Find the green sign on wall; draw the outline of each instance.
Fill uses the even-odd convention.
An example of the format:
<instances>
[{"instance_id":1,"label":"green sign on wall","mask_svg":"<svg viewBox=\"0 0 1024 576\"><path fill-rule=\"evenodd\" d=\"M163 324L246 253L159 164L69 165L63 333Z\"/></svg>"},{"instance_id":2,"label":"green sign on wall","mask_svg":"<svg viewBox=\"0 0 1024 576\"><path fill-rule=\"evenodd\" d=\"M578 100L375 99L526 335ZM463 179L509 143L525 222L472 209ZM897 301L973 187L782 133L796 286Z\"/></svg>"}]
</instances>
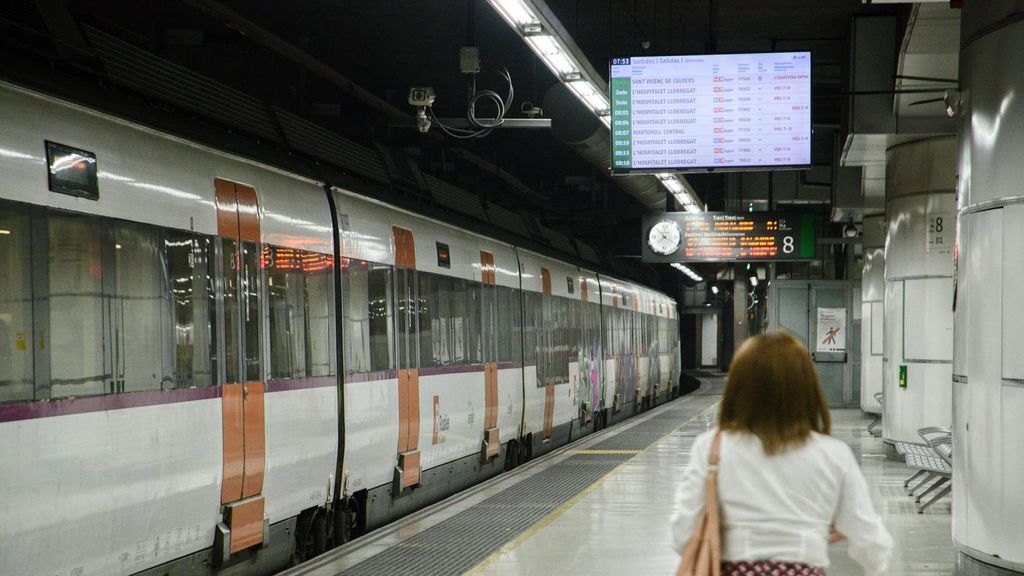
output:
<instances>
[{"instance_id":1,"label":"green sign on wall","mask_svg":"<svg viewBox=\"0 0 1024 576\"><path fill-rule=\"evenodd\" d=\"M898 383L900 388L907 388L907 365L899 365L899 378Z\"/></svg>"}]
</instances>

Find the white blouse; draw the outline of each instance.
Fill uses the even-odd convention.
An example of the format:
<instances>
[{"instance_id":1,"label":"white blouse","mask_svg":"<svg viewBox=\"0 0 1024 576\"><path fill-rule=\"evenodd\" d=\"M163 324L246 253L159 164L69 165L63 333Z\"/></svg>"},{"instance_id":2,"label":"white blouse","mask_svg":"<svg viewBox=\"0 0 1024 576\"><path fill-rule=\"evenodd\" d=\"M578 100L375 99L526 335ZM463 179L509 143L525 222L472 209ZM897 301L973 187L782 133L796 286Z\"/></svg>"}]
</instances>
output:
<instances>
[{"instance_id":1,"label":"white blouse","mask_svg":"<svg viewBox=\"0 0 1024 576\"><path fill-rule=\"evenodd\" d=\"M886 573L892 548L892 539L873 507L860 467L849 447L835 438L816 433L803 445L772 456L765 455L759 438L751 434L723 433L720 450L718 489L723 528L722 561L746 561L769 560L797 562L820 568L829 566L828 542L831 523L849 539L849 555L864 568L866 576L874 576ZM674 549L680 553L686 544L704 504L704 488L710 448L714 433L714 429L699 436L696 440L677 495L677 509L672 523Z\"/></svg>"}]
</instances>

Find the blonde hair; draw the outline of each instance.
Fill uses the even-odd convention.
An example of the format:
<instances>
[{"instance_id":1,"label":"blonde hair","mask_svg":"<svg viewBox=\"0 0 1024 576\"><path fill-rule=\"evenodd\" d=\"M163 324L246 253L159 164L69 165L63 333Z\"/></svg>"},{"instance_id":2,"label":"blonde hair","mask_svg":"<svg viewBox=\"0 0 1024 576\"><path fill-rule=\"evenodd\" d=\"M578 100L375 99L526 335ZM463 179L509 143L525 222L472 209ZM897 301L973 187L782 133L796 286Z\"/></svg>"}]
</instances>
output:
<instances>
[{"instance_id":1,"label":"blonde hair","mask_svg":"<svg viewBox=\"0 0 1024 576\"><path fill-rule=\"evenodd\" d=\"M780 331L752 337L740 346L730 366L724 396L720 407L719 424L722 430L746 432L759 437L767 455L776 454L804 443L813 432L831 434L830 412L814 365L806 348L790 334Z\"/></svg>"}]
</instances>

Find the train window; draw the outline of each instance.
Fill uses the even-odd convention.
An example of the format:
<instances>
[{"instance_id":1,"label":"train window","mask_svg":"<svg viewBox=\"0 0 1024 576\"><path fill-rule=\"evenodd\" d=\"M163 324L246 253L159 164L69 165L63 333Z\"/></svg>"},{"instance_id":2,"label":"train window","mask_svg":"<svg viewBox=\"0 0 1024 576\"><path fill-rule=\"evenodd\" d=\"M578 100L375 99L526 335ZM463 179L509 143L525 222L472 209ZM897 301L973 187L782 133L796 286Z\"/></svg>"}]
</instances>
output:
<instances>
[{"instance_id":1,"label":"train window","mask_svg":"<svg viewBox=\"0 0 1024 576\"><path fill-rule=\"evenodd\" d=\"M583 335L583 356L589 359L589 364L594 377L599 374L603 355L601 332L601 321L600 316L601 308L599 304L591 302L583 302L581 311L582 315ZM593 370L597 370L596 374Z\"/></svg>"},{"instance_id":2,"label":"train window","mask_svg":"<svg viewBox=\"0 0 1024 576\"><path fill-rule=\"evenodd\" d=\"M569 383L569 363L575 361L578 348L578 335L575 330L574 313L576 301L560 297L555 297L559 314L558 325L559 339L556 360L556 370L555 383Z\"/></svg>"},{"instance_id":3,"label":"train window","mask_svg":"<svg viewBox=\"0 0 1024 576\"><path fill-rule=\"evenodd\" d=\"M583 340L581 302L577 300L567 300L568 310L568 362L577 362L580 358L580 351Z\"/></svg>"},{"instance_id":4,"label":"train window","mask_svg":"<svg viewBox=\"0 0 1024 576\"><path fill-rule=\"evenodd\" d=\"M483 308L481 290L482 286L479 282L465 281L466 324L465 331L465 348L466 364L475 365L483 363L482 353L483 345L481 336L482 326L481 316Z\"/></svg>"},{"instance_id":5,"label":"train window","mask_svg":"<svg viewBox=\"0 0 1024 576\"><path fill-rule=\"evenodd\" d=\"M467 336L468 326L466 293L468 284L466 280L458 278L448 278L450 288L449 292L451 307L451 326L452 336L450 345L452 363L456 365L464 365L468 363L467 351L468 347Z\"/></svg>"},{"instance_id":6,"label":"train window","mask_svg":"<svg viewBox=\"0 0 1024 576\"><path fill-rule=\"evenodd\" d=\"M31 238L29 212L0 202L0 282L4 283L0 294L0 403L30 400L34 399L34 356L36 347L33 335L31 264Z\"/></svg>"},{"instance_id":7,"label":"train window","mask_svg":"<svg viewBox=\"0 0 1024 576\"><path fill-rule=\"evenodd\" d=\"M443 333L433 334L434 324L432 316L436 317L440 310L435 309L438 297L436 291L438 287L436 278L431 281L433 275L423 272L417 272L418 289L417 310L417 322L419 343L419 367L427 367L437 365L433 354L435 338L443 339Z\"/></svg>"},{"instance_id":8,"label":"train window","mask_svg":"<svg viewBox=\"0 0 1024 576\"><path fill-rule=\"evenodd\" d=\"M241 328L240 289L238 242L233 240L222 239L221 254L224 281L223 292L224 336L224 366L225 382L230 383L240 382Z\"/></svg>"},{"instance_id":9,"label":"train window","mask_svg":"<svg viewBox=\"0 0 1024 576\"><path fill-rule=\"evenodd\" d=\"M183 232L169 231L164 240L168 270L169 291L173 309L174 355L174 387L181 388L212 386L216 381L217 368L215 355L216 299L213 283L214 241L210 238L196 236Z\"/></svg>"},{"instance_id":10,"label":"train window","mask_svg":"<svg viewBox=\"0 0 1024 576\"><path fill-rule=\"evenodd\" d=\"M106 382L112 375L111 358L106 354L108 339L104 319L105 313L103 274L104 268L102 244L103 227L99 218L64 214L51 214L47 220L49 253L48 274L49 334L40 334L40 340L46 337L50 355L50 397L55 398L101 394L108 390Z\"/></svg>"},{"instance_id":11,"label":"train window","mask_svg":"<svg viewBox=\"0 0 1024 576\"><path fill-rule=\"evenodd\" d=\"M242 306L243 322L242 327L244 335L244 365L245 377L247 381L253 381L262 380L260 348L261 341L260 328L261 309L260 304L260 269L259 264L260 252L257 244L250 242L242 242L241 262L242 282Z\"/></svg>"},{"instance_id":12,"label":"train window","mask_svg":"<svg viewBox=\"0 0 1024 576\"><path fill-rule=\"evenodd\" d=\"M324 376L334 374L334 349L332 260L331 256L295 249L263 246L263 264L266 271L269 310L270 368L271 378L286 379Z\"/></svg>"},{"instance_id":13,"label":"train window","mask_svg":"<svg viewBox=\"0 0 1024 576\"><path fill-rule=\"evenodd\" d=\"M393 327L393 273L390 266L370 263L367 280L368 284L369 312L369 370L374 371L381 371L395 368L395 357Z\"/></svg>"},{"instance_id":14,"label":"train window","mask_svg":"<svg viewBox=\"0 0 1024 576\"><path fill-rule=\"evenodd\" d=\"M521 362L521 311L518 291L508 287L497 286L497 320L498 362Z\"/></svg>"},{"instance_id":15,"label":"train window","mask_svg":"<svg viewBox=\"0 0 1024 576\"><path fill-rule=\"evenodd\" d=\"M0 306L0 402L70 397L215 385L217 381L215 264L217 240L185 232L79 214L55 212L40 208L21 210L4 206L0 218L0 269L6 282ZM231 315L249 311L236 306L241 296L226 298L237 303ZM33 257L29 245L45 247ZM234 259L227 259L228 270L234 269ZM249 274L250 287L259 274Z\"/></svg>"},{"instance_id":16,"label":"train window","mask_svg":"<svg viewBox=\"0 0 1024 576\"><path fill-rule=\"evenodd\" d=\"M373 371L386 371L394 368L394 351L392 283L393 274L390 266L345 257L342 261L343 298L344 366L347 373L363 373Z\"/></svg>"},{"instance_id":17,"label":"train window","mask_svg":"<svg viewBox=\"0 0 1024 576\"><path fill-rule=\"evenodd\" d=\"M549 295L537 294L538 302L538 317L536 331L537 343L538 386L557 384L568 382L569 373L568 368L570 358L578 346L578 335L574 335L571 326L571 307L574 302L568 299Z\"/></svg>"},{"instance_id":18,"label":"train window","mask_svg":"<svg viewBox=\"0 0 1024 576\"><path fill-rule=\"evenodd\" d=\"M113 345L110 350L113 383L115 392L128 392L175 387L172 372L172 316L166 272L161 252L161 234L158 228L125 222L116 222L113 228L114 247L113 298L108 299L107 313Z\"/></svg>"},{"instance_id":19,"label":"train window","mask_svg":"<svg viewBox=\"0 0 1024 576\"><path fill-rule=\"evenodd\" d=\"M480 290L481 302L481 330L482 362L489 363L497 362L497 346L496 323L497 317L496 296L496 287L488 284L481 284Z\"/></svg>"},{"instance_id":20,"label":"train window","mask_svg":"<svg viewBox=\"0 0 1024 576\"><path fill-rule=\"evenodd\" d=\"M420 344L421 348L421 367L442 366L451 365L451 351L448 338L449 326L451 315L450 288L447 277L420 272L420 297L425 302L430 314L427 318L421 320Z\"/></svg>"},{"instance_id":21,"label":"train window","mask_svg":"<svg viewBox=\"0 0 1024 576\"><path fill-rule=\"evenodd\" d=\"M398 369L405 369L416 368L419 364L418 354L419 350L417 342L418 334L418 284L415 270L404 268L396 268L395 275L395 292L396 296Z\"/></svg>"},{"instance_id":22,"label":"train window","mask_svg":"<svg viewBox=\"0 0 1024 576\"><path fill-rule=\"evenodd\" d=\"M536 330L539 298L539 294L528 291L521 291L523 315L522 316L521 333L523 344L523 352L524 362L528 364L537 362L537 351L538 343ZM540 381L538 377L538 386Z\"/></svg>"},{"instance_id":23,"label":"train window","mask_svg":"<svg viewBox=\"0 0 1024 576\"><path fill-rule=\"evenodd\" d=\"M420 335L421 357L421 367L436 367L466 364L465 342L466 307L465 302L466 281L448 276L420 272L420 299L427 304L427 315L421 307L421 330ZM430 328L424 329L424 324L428 324Z\"/></svg>"},{"instance_id":24,"label":"train window","mask_svg":"<svg viewBox=\"0 0 1024 576\"><path fill-rule=\"evenodd\" d=\"M310 378L337 374L336 359L336 321L334 309L334 260L332 255L308 253L304 254L304 268L305 308L303 312L305 316L305 352L306 374Z\"/></svg>"}]
</instances>

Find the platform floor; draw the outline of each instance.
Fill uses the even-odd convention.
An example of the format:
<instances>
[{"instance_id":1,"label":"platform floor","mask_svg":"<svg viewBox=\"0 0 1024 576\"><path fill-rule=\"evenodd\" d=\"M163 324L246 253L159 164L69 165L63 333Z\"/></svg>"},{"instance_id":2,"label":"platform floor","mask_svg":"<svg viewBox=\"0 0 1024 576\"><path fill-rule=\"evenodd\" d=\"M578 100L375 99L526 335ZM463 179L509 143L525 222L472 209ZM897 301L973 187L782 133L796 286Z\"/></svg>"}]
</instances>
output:
<instances>
[{"instance_id":1,"label":"platform floor","mask_svg":"<svg viewBox=\"0 0 1024 576\"><path fill-rule=\"evenodd\" d=\"M558 574L673 574L679 558L669 547L669 521L674 509L675 480L685 467L694 438L713 424L723 379L702 377L706 384L701 392L661 406L631 421L589 437L359 539L289 571L287 575L452 574L511 575ZM869 419L858 410L833 410L834 435L848 443L860 457L874 499L897 543L889 576L952 574L955 556L950 537L950 514L948 497L920 516L901 485L911 472L905 465L884 460L881 441L866 434ZM862 573L846 555L844 545L833 546L831 575L857 575Z\"/></svg>"}]
</instances>

